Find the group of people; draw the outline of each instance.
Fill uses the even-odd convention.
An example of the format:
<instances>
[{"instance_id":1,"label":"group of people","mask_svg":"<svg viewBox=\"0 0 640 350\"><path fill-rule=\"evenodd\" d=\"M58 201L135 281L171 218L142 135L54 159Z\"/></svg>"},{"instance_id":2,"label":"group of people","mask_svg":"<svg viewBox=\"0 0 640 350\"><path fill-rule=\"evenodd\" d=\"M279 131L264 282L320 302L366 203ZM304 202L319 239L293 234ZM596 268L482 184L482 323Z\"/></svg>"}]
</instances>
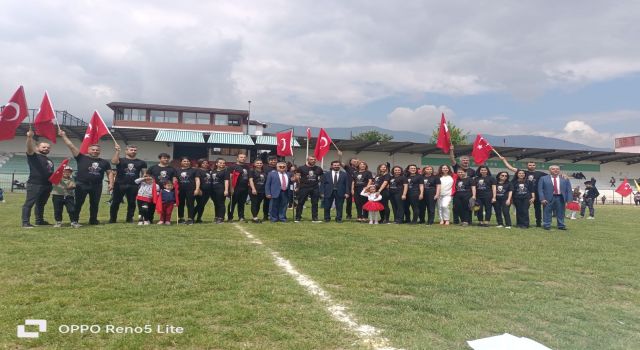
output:
<instances>
[{"instance_id":1,"label":"group of people","mask_svg":"<svg viewBox=\"0 0 640 350\"><path fill-rule=\"evenodd\" d=\"M550 229L552 216L557 217L557 227L564 230L564 207L575 199L570 182L555 165L549 168L549 174L536 170L536 162L529 162L526 169L517 169L501 156L505 166L512 173L501 171L494 175L486 165L471 170L469 157L463 156L457 161L452 146L450 156L451 164L419 168L415 163L404 167L379 164L372 173L367 162L354 158L343 164L341 151L338 160L331 161L329 170L322 169L313 156L309 156L301 167L282 162L274 156L248 163L246 154L238 154L235 164L229 165L221 157L214 162L202 158L195 166L188 157L182 157L178 167L172 167L170 154L160 153L158 164L148 167L146 162L137 158L137 146L127 145L123 156L117 143L111 161L100 158L100 145L90 145L86 154L81 153L61 129L59 134L76 160L78 167L74 178L73 169L66 167L61 183L53 185L48 181L55 166L47 156L51 146L45 142L34 143L32 130L27 133L27 157L30 169L26 198L22 212L22 225L26 228L33 227L30 222L31 209L35 207L35 225L48 225L43 216L45 206L52 193L55 225L61 226L63 209L67 209L72 227L80 227L79 220L84 201L89 198L89 225L99 224L98 212L105 176L112 196L109 223L117 223L120 206L127 199L125 222L134 222L138 208L137 223L143 225L153 223L157 205L161 205L159 224L171 224L173 208L177 207L177 223L189 225L202 222L209 200L213 203L213 220L216 224L237 219L259 223L265 221L278 222L287 221L287 209L293 209L293 222L301 222L306 203L310 202L311 222L329 222L334 208L333 220L339 223L352 218L359 222L433 225L437 219L441 225L459 224L465 226L471 225L475 215L479 226L489 226L495 212L497 227L512 228L510 208L515 207L515 227L530 228L529 207L534 206L535 226ZM584 205L593 217L594 190L589 190ZM245 212L245 204L250 200L250 219ZM320 206L324 209L322 221L319 214Z\"/></svg>"}]
</instances>

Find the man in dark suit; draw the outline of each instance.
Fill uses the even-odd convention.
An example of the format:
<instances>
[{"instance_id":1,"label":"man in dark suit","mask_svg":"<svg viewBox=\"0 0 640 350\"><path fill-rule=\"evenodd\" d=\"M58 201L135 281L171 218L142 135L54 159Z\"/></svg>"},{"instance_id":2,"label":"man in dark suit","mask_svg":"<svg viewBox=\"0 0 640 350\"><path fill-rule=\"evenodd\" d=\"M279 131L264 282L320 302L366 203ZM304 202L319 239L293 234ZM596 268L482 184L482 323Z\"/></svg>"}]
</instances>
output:
<instances>
[{"instance_id":1,"label":"man in dark suit","mask_svg":"<svg viewBox=\"0 0 640 350\"><path fill-rule=\"evenodd\" d=\"M550 175L542 176L538 182L538 194L541 203L544 207L543 212L543 228L548 231L551 225L552 215L555 211L558 229L562 230L566 230L564 221L565 215L565 208L566 204L573 200L570 180L560 175L560 169L558 165L552 165L549 168Z\"/></svg>"},{"instance_id":2,"label":"man in dark suit","mask_svg":"<svg viewBox=\"0 0 640 350\"><path fill-rule=\"evenodd\" d=\"M333 203L335 200L336 216L336 222L342 222L342 215L344 200L350 197L348 190L349 180L348 175L345 171L341 171L341 162L336 160L331 163L331 170L323 173L321 178L320 189L324 199L323 205L324 207L324 218L325 222L330 222L330 211Z\"/></svg>"},{"instance_id":3,"label":"man in dark suit","mask_svg":"<svg viewBox=\"0 0 640 350\"><path fill-rule=\"evenodd\" d=\"M266 198L270 199L270 207L269 209L271 222L286 222L286 211L288 206L290 178L286 171L286 163L282 162L278 162L276 166L276 171L272 171L268 173L265 186L265 194Z\"/></svg>"}]
</instances>

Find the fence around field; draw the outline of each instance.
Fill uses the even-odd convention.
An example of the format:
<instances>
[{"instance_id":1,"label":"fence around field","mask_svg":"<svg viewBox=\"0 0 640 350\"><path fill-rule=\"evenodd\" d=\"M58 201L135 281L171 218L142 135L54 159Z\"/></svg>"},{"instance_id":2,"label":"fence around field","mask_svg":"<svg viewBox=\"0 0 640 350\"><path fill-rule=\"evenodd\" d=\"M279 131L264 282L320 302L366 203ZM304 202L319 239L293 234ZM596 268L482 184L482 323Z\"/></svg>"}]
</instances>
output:
<instances>
[{"instance_id":1,"label":"fence around field","mask_svg":"<svg viewBox=\"0 0 640 350\"><path fill-rule=\"evenodd\" d=\"M6 193L12 192L17 193L24 193L26 189L26 183L28 179L29 175L28 173L19 172L15 172L7 173L0 172L0 186L4 191ZM106 181L103 186L103 193L108 193L108 185Z\"/></svg>"}]
</instances>

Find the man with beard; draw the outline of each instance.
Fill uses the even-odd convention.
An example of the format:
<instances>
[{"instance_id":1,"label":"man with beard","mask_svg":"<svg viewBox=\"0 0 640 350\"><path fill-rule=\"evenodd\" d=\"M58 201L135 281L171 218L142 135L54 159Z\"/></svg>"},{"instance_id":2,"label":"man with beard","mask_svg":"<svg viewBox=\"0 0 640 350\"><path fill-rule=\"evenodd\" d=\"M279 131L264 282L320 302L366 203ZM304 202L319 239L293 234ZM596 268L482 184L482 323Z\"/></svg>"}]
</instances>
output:
<instances>
[{"instance_id":1,"label":"man with beard","mask_svg":"<svg viewBox=\"0 0 640 350\"><path fill-rule=\"evenodd\" d=\"M136 179L141 178L147 167L147 163L137 158L137 147L134 145L126 145L125 158L120 158L121 147L116 144L115 148L115 152L110 162L116 166L115 174L115 182L112 197L112 203L110 209L110 223L116 223L120 205L123 201L125 196L127 200L127 209L126 222L131 223L135 212L136 204L136 197L138 190L138 186L135 182Z\"/></svg>"},{"instance_id":2,"label":"man with beard","mask_svg":"<svg viewBox=\"0 0 640 350\"><path fill-rule=\"evenodd\" d=\"M49 181L49 177L54 173L54 164L47 156L50 150L50 144L46 142L38 142L35 146L33 138L34 133L31 129L27 132L26 149L27 159L30 171L30 174L27 182L25 203L22 208L22 228L33 228L34 226L30 224L31 209L35 206L35 225L50 225L43 218L44 212L44 208L49 198L52 189L52 185Z\"/></svg>"},{"instance_id":3,"label":"man with beard","mask_svg":"<svg viewBox=\"0 0 640 350\"><path fill-rule=\"evenodd\" d=\"M545 172L540 171L536 170L536 163L530 160L527 164L527 169L523 171L525 171L527 181L530 182L533 188L537 189L538 182L540 178L547 175ZM540 198L537 194L533 203L535 215L536 223L536 227L542 227L542 208ZM500 158L503 162L506 168L516 173L519 169L515 168L507 161L505 157L501 156Z\"/></svg>"},{"instance_id":4,"label":"man with beard","mask_svg":"<svg viewBox=\"0 0 640 350\"><path fill-rule=\"evenodd\" d=\"M345 210L346 214L346 220L350 220L352 217L353 200L355 194L351 193L352 183L354 179L354 174L357 170L357 167L360 161L359 159L355 158L351 158L347 164L342 163L342 157L343 153L340 151L337 152L340 161L344 170L347 174L348 185L348 189L350 196L350 198L346 200L346 206Z\"/></svg>"},{"instance_id":5,"label":"man with beard","mask_svg":"<svg viewBox=\"0 0 640 350\"><path fill-rule=\"evenodd\" d=\"M318 203L320 196L319 180L323 173L322 168L316 165L316 158L313 156L308 156L306 164L297 168L296 174L299 179L300 187L298 194L299 196L295 216L295 222L301 221L302 212L307 198L311 197L312 213L312 222L320 222L318 219Z\"/></svg>"},{"instance_id":6,"label":"man with beard","mask_svg":"<svg viewBox=\"0 0 640 350\"><path fill-rule=\"evenodd\" d=\"M249 191L249 172L248 174L249 167L246 163L247 155L243 153L237 155L236 163L234 166L228 167L227 176L225 180L225 187L231 197L231 201L228 210L228 221L233 221L233 213L237 205L238 221L245 221L245 214L244 216L245 205Z\"/></svg>"},{"instance_id":7,"label":"man with beard","mask_svg":"<svg viewBox=\"0 0 640 350\"><path fill-rule=\"evenodd\" d=\"M80 153L78 149L69 139L64 131L60 130L59 134L69 149L76 160L78 168L76 178L76 186L75 190L76 202L76 209L72 221L78 222L82 207L88 194L90 206L89 225L97 225L100 223L97 218L104 177L106 173L108 176L109 183L108 187L110 192L113 189L114 179L109 162L99 157L101 152L100 145L96 144L89 146L87 155Z\"/></svg>"}]
</instances>

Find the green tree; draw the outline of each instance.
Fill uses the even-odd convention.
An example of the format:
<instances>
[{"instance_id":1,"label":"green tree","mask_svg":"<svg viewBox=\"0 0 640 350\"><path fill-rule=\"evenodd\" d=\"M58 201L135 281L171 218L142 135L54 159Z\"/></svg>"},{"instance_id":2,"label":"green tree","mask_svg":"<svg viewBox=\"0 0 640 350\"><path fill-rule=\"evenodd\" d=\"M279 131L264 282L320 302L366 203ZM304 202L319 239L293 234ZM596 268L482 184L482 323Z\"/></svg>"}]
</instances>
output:
<instances>
[{"instance_id":1,"label":"green tree","mask_svg":"<svg viewBox=\"0 0 640 350\"><path fill-rule=\"evenodd\" d=\"M357 135L353 136L352 140L366 141L370 141L387 142L392 140L393 136L388 134L382 133L378 131L374 130L370 130L370 131L363 132Z\"/></svg>"},{"instance_id":2,"label":"green tree","mask_svg":"<svg viewBox=\"0 0 640 350\"><path fill-rule=\"evenodd\" d=\"M468 139L469 133L462 129L457 127L449 121L447 121L447 125L450 132L451 139L452 145L464 145L469 143ZM438 136L440 123L439 123L432 132L430 143L434 144L437 143Z\"/></svg>"}]
</instances>

